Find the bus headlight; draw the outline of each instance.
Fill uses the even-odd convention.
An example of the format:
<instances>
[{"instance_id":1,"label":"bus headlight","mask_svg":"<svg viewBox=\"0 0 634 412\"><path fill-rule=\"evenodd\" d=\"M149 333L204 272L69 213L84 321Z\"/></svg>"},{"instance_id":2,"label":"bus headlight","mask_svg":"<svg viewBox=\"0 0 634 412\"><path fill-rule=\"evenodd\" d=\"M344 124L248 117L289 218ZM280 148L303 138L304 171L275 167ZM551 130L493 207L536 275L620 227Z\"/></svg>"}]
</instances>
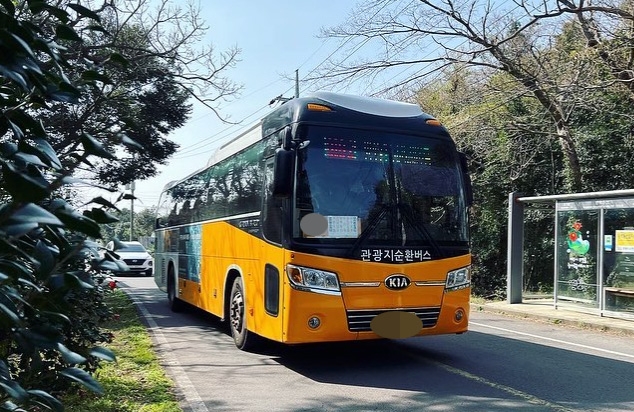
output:
<instances>
[{"instance_id":1,"label":"bus headlight","mask_svg":"<svg viewBox=\"0 0 634 412\"><path fill-rule=\"evenodd\" d=\"M446 285L446 290L457 290L466 288L470 286L470 266L466 267L455 270L448 272L447 276Z\"/></svg>"},{"instance_id":2,"label":"bus headlight","mask_svg":"<svg viewBox=\"0 0 634 412\"><path fill-rule=\"evenodd\" d=\"M286 268L286 272L292 287L299 290L309 291L318 293L333 294L340 295L340 289L338 279L335 273L317 269L298 266L289 264Z\"/></svg>"}]
</instances>

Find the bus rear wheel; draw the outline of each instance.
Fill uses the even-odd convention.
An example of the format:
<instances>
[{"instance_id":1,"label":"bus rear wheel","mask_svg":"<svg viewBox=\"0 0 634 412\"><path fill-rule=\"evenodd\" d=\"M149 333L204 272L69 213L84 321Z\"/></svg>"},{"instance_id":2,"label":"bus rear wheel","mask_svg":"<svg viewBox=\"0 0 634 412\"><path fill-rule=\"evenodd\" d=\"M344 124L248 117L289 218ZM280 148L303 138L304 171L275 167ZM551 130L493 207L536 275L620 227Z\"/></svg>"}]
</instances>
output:
<instances>
[{"instance_id":1,"label":"bus rear wheel","mask_svg":"<svg viewBox=\"0 0 634 412\"><path fill-rule=\"evenodd\" d=\"M247 329L246 314L246 302L241 277L237 277L234 281L231 290L229 306L229 323L231 334L235 344L239 349L247 351L254 349L257 345L257 335Z\"/></svg>"},{"instance_id":2,"label":"bus rear wheel","mask_svg":"<svg viewBox=\"0 0 634 412\"><path fill-rule=\"evenodd\" d=\"M170 309L174 312L179 312L183 311L185 307L185 303L181 300L176 297L176 283L174 279L174 273L170 270L168 277L168 283L167 292Z\"/></svg>"}]
</instances>

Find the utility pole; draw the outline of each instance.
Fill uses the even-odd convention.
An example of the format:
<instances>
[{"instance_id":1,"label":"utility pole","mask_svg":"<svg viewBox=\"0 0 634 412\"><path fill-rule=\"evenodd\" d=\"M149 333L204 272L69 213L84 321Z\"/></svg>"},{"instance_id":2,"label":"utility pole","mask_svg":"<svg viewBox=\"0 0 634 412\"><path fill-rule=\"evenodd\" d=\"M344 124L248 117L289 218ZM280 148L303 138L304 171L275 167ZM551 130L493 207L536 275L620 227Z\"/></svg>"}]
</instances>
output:
<instances>
[{"instance_id":1,"label":"utility pole","mask_svg":"<svg viewBox=\"0 0 634 412\"><path fill-rule=\"evenodd\" d=\"M295 79L295 97L298 98L299 96L299 69L296 69L295 74L296 74Z\"/></svg>"},{"instance_id":2,"label":"utility pole","mask_svg":"<svg viewBox=\"0 0 634 412\"><path fill-rule=\"evenodd\" d=\"M131 199L130 220L130 231L129 240L131 241L133 240L134 220L134 197L135 183L133 180L130 184L131 195L132 195Z\"/></svg>"}]
</instances>

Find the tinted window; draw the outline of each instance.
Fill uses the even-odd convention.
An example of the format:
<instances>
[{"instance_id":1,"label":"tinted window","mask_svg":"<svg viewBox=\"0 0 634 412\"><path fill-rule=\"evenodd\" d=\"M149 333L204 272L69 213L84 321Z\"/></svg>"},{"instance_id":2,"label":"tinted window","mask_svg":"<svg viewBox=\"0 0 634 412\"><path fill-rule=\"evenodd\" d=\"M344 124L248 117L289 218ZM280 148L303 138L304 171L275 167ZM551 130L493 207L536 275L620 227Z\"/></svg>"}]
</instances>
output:
<instances>
[{"instance_id":1,"label":"tinted window","mask_svg":"<svg viewBox=\"0 0 634 412\"><path fill-rule=\"evenodd\" d=\"M116 251L133 252L144 252L147 250L141 245L131 244L133 245L125 245L125 247L121 247L114 250Z\"/></svg>"}]
</instances>

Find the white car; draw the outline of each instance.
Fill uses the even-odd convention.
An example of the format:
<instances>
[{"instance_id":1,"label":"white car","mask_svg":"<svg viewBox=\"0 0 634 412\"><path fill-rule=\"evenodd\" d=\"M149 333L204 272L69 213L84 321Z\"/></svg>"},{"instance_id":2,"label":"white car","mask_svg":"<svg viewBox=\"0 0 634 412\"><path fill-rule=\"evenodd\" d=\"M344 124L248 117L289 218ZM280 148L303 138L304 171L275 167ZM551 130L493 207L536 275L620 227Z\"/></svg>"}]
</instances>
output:
<instances>
[{"instance_id":1,"label":"white car","mask_svg":"<svg viewBox=\"0 0 634 412\"><path fill-rule=\"evenodd\" d=\"M147 276L151 276L153 273L153 258L141 243L136 241L123 241L115 240L110 242L106 245L106 249L115 253L122 260L126 263L130 270L122 273L123 274L134 274L138 273Z\"/></svg>"}]
</instances>

